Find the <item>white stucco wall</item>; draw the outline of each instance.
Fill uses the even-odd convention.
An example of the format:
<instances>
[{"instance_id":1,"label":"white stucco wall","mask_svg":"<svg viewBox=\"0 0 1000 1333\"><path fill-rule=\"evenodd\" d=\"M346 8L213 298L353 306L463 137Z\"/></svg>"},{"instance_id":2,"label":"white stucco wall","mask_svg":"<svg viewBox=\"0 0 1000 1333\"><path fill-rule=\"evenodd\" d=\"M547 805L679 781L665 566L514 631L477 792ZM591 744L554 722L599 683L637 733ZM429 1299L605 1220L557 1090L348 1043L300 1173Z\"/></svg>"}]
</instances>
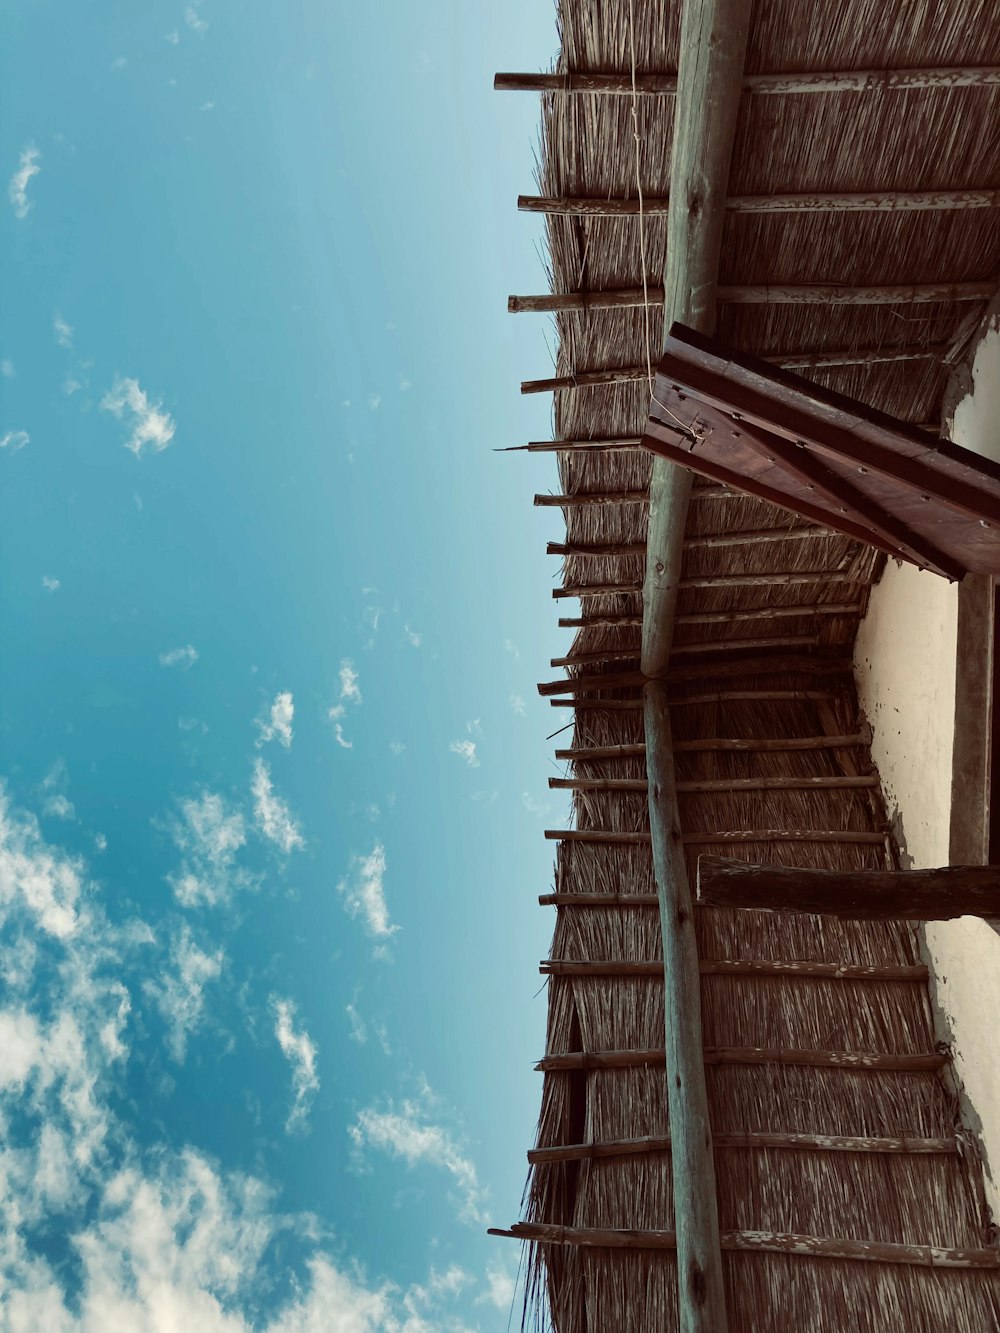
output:
<instances>
[{"instance_id":1,"label":"white stucco wall","mask_svg":"<svg viewBox=\"0 0 1000 1333\"><path fill-rule=\"evenodd\" d=\"M904 865L923 868L948 864L956 669L957 587L935 576L891 562L873 595L856 643L856 671L860 701L873 730L872 754L882 778L889 813L895 823ZM1000 1215L1000 934L980 919L967 917L950 922L930 923L922 930L923 950L932 971L932 994L941 1038L951 1043L965 1120L980 1138L986 1169L986 1195L995 1219ZM995 324L978 345L973 365L972 390L956 406L949 434L955 442L1000 461L1000 331Z\"/></svg>"}]
</instances>

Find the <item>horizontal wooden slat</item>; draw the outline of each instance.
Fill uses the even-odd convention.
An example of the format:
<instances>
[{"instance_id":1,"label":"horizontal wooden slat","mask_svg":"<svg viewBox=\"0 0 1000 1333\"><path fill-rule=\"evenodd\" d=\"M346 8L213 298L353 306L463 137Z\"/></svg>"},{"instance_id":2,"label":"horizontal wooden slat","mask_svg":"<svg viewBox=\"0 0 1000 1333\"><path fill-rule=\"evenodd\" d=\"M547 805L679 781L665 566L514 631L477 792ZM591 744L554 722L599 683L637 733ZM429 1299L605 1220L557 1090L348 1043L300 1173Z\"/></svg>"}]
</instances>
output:
<instances>
[{"instance_id":1,"label":"horizontal wooden slat","mask_svg":"<svg viewBox=\"0 0 1000 1333\"><path fill-rule=\"evenodd\" d=\"M965 87L990 87L1000 84L1000 66L944 66L924 69L871 69L832 71L794 71L786 73L744 74L742 91L756 95L814 94L837 92L876 93L912 89L945 89ZM674 96L678 80L672 71L600 72L572 70L554 73L504 72L495 74L494 89L506 91L532 91L573 95L641 96Z\"/></svg>"},{"instance_id":2,"label":"horizontal wooden slat","mask_svg":"<svg viewBox=\"0 0 1000 1333\"><path fill-rule=\"evenodd\" d=\"M868 744L868 737L859 733L831 736L778 738L721 738L715 737L683 741L673 740L674 753L692 753L716 751L757 752L805 751L846 748ZM630 757L644 757L645 743L557 749L554 756L557 760L574 762L599 761Z\"/></svg>"},{"instance_id":3,"label":"horizontal wooden slat","mask_svg":"<svg viewBox=\"0 0 1000 1333\"><path fill-rule=\"evenodd\" d=\"M680 793L713 793L763 791L875 789L879 787L879 778L874 775L788 777L784 776L688 780L676 782L676 790ZM551 790L569 790L646 793L647 780L627 778L549 777L548 784ZM797 872L789 871L789 876Z\"/></svg>"},{"instance_id":4,"label":"horizontal wooden slat","mask_svg":"<svg viewBox=\"0 0 1000 1333\"><path fill-rule=\"evenodd\" d=\"M773 1064L798 1067L839 1068L867 1071L889 1071L913 1073L937 1071L947 1064L948 1056L938 1052L912 1053L890 1053L754 1047L705 1047L704 1056L705 1065L758 1065ZM614 1069L644 1067L664 1067L666 1054L662 1048L641 1050L583 1051L547 1055L534 1066L536 1072L565 1072L579 1070Z\"/></svg>"},{"instance_id":5,"label":"horizontal wooden slat","mask_svg":"<svg viewBox=\"0 0 1000 1333\"><path fill-rule=\"evenodd\" d=\"M773 1150L890 1154L955 1155L959 1150L956 1137L927 1138L923 1137L873 1137L766 1132L725 1133L713 1132L714 1149ZM593 1160L669 1152L671 1148L670 1136L651 1136L642 1138L538 1147L527 1152L530 1165L543 1165L568 1161Z\"/></svg>"},{"instance_id":6,"label":"horizontal wooden slat","mask_svg":"<svg viewBox=\"0 0 1000 1333\"><path fill-rule=\"evenodd\" d=\"M876 982L925 982L928 978L928 969L924 964L882 966L802 960L725 960L699 959L701 975L783 977ZM572 977L630 977L663 979L663 961L585 961L548 959L540 962L539 971L545 975Z\"/></svg>"},{"instance_id":7,"label":"horizontal wooden slat","mask_svg":"<svg viewBox=\"0 0 1000 1333\"><path fill-rule=\"evenodd\" d=\"M788 842L879 845L884 844L886 833L846 830L780 829L750 829L752 830L688 832L684 836L684 844L693 845L733 842ZM546 840L603 843L649 844L650 840L649 832L588 829L544 830Z\"/></svg>"},{"instance_id":8,"label":"horizontal wooden slat","mask_svg":"<svg viewBox=\"0 0 1000 1333\"><path fill-rule=\"evenodd\" d=\"M834 192L826 191L754 195L732 195L726 201L727 213L754 214L782 213L960 211L999 207L1000 190L988 188L954 190L911 191ZM639 197L518 196L517 205L519 211L552 215L610 217L666 215L669 211L669 198L645 194L640 202ZM519 304L510 304L511 311L526 308ZM521 302L525 298L511 297L510 302Z\"/></svg>"}]
</instances>

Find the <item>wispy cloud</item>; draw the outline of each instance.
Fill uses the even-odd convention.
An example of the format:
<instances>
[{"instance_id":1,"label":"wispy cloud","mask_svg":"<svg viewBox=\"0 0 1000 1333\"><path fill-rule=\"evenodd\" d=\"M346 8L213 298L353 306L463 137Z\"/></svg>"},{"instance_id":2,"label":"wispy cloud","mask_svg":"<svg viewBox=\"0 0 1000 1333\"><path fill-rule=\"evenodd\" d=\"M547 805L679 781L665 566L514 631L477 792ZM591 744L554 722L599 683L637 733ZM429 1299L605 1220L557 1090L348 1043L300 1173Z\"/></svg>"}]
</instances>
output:
<instances>
[{"instance_id":1,"label":"wispy cloud","mask_svg":"<svg viewBox=\"0 0 1000 1333\"><path fill-rule=\"evenodd\" d=\"M522 802L526 810L530 813L538 816L542 816L550 812L551 806L546 802L540 801L529 792L524 792L522 795Z\"/></svg>"},{"instance_id":2,"label":"wispy cloud","mask_svg":"<svg viewBox=\"0 0 1000 1333\"><path fill-rule=\"evenodd\" d=\"M0 374L4 378L14 378L16 373L12 359L5 358L0 361Z\"/></svg>"},{"instance_id":3,"label":"wispy cloud","mask_svg":"<svg viewBox=\"0 0 1000 1333\"><path fill-rule=\"evenodd\" d=\"M477 753L477 743L469 739L460 739L451 742L449 746L450 751L461 757L472 768L478 767L480 763Z\"/></svg>"},{"instance_id":4,"label":"wispy cloud","mask_svg":"<svg viewBox=\"0 0 1000 1333\"><path fill-rule=\"evenodd\" d=\"M34 144L28 144L21 152L18 167L9 183L8 192L9 198L18 219L25 219L33 206L26 193L30 180L41 171L39 164L40 152Z\"/></svg>"},{"instance_id":5,"label":"wispy cloud","mask_svg":"<svg viewBox=\"0 0 1000 1333\"><path fill-rule=\"evenodd\" d=\"M197 3L186 6L184 12L184 20L186 25L191 29L200 35L205 33L208 29L209 25L207 21L203 20L200 16L199 11L200 4Z\"/></svg>"},{"instance_id":6,"label":"wispy cloud","mask_svg":"<svg viewBox=\"0 0 1000 1333\"><path fill-rule=\"evenodd\" d=\"M348 658L341 661L339 676L340 693L338 703L328 708L328 717L334 724L337 743L343 748L352 748L354 743L346 739L343 729L343 722L348 704L360 706L362 702L358 673L352 662Z\"/></svg>"},{"instance_id":7,"label":"wispy cloud","mask_svg":"<svg viewBox=\"0 0 1000 1333\"><path fill-rule=\"evenodd\" d=\"M252 787L256 828L264 837L273 842L286 854L304 846L304 839L286 804L274 792L268 767L263 760L258 758L254 764Z\"/></svg>"},{"instance_id":8,"label":"wispy cloud","mask_svg":"<svg viewBox=\"0 0 1000 1333\"><path fill-rule=\"evenodd\" d=\"M512 711L516 714L522 716L526 715L526 704L524 698L519 694L511 694L509 701Z\"/></svg>"},{"instance_id":9,"label":"wispy cloud","mask_svg":"<svg viewBox=\"0 0 1000 1333\"><path fill-rule=\"evenodd\" d=\"M60 588L61 584L59 579L48 575L42 575L41 584L44 589L49 592L55 592Z\"/></svg>"},{"instance_id":10,"label":"wispy cloud","mask_svg":"<svg viewBox=\"0 0 1000 1333\"><path fill-rule=\"evenodd\" d=\"M426 1105L407 1099L396 1109L390 1101L385 1111L370 1107L361 1111L349 1132L357 1149L372 1148L387 1152L404 1161L411 1167L424 1164L441 1168L450 1174L461 1199L460 1216L464 1221L480 1225L484 1219L485 1192L480 1185L475 1165L459 1146L447 1129L429 1118Z\"/></svg>"},{"instance_id":11,"label":"wispy cloud","mask_svg":"<svg viewBox=\"0 0 1000 1333\"><path fill-rule=\"evenodd\" d=\"M345 1008L350 1027L350 1039L361 1045L366 1044L368 1037L368 1030L367 1025L353 1000Z\"/></svg>"},{"instance_id":12,"label":"wispy cloud","mask_svg":"<svg viewBox=\"0 0 1000 1333\"><path fill-rule=\"evenodd\" d=\"M516 1279L507 1269L497 1262L492 1262L487 1265L486 1280L486 1290L477 1299L477 1304L490 1304L502 1311L512 1309L516 1288Z\"/></svg>"},{"instance_id":13,"label":"wispy cloud","mask_svg":"<svg viewBox=\"0 0 1000 1333\"><path fill-rule=\"evenodd\" d=\"M293 737L294 702L292 692L284 691L277 694L270 708L268 720L258 719L256 724L260 733L256 742L257 747L276 739L285 749L290 748Z\"/></svg>"},{"instance_id":14,"label":"wispy cloud","mask_svg":"<svg viewBox=\"0 0 1000 1333\"><path fill-rule=\"evenodd\" d=\"M520 659L520 652L517 646L509 638L504 640L504 650L516 660Z\"/></svg>"},{"instance_id":15,"label":"wispy cloud","mask_svg":"<svg viewBox=\"0 0 1000 1333\"><path fill-rule=\"evenodd\" d=\"M0 449L9 449L11 453L18 451L30 442L30 437L28 433L22 430L9 431L0 438Z\"/></svg>"},{"instance_id":16,"label":"wispy cloud","mask_svg":"<svg viewBox=\"0 0 1000 1333\"><path fill-rule=\"evenodd\" d=\"M145 991L157 1006L168 1027L168 1043L171 1054L178 1063L184 1063L188 1039L201 1025L205 1009L205 990L209 983L218 978L222 970L224 956L222 950L211 953L205 952L195 942L189 926L185 921L174 935L171 943L169 964L157 979L148 979L144 985Z\"/></svg>"},{"instance_id":17,"label":"wispy cloud","mask_svg":"<svg viewBox=\"0 0 1000 1333\"><path fill-rule=\"evenodd\" d=\"M378 939L386 940L400 928L391 924L384 890L384 878L386 870L386 858L384 848L377 842L369 856L355 856L352 861L349 875L338 884L338 892L343 895L346 909L352 916L361 917L369 934Z\"/></svg>"},{"instance_id":18,"label":"wispy cloud","mask_svg":"<svg viewBox=\"0 0 1000 1333\"><path fill-rule=\"evenodd\" d=\"M283 1053L291 1066L293 1095L293 1103L286 1122L286 1130L291 1131L303 1127L308 1115L313 1096L320 1086L316 1068L317 1048L305 1030L295 1031L295 1006L291 1001L272 996L271 1006L275 1021L274 1034Z\"/></svg>"},{"instance_id":19,"label":"wispy cloud","mask_svg":"<svg viewBox=\"0 0 1000 1333\"><path fill-rule=\"evenodd\" d=\"M74 330L58 311L53 316L53 330L57 344L62 348L71 349L73 345Z\"/></svg>"},{"instance_id":20,"label":"wispy cloud","mask_svg":"<svg viewBox=\"0 0 1000 1333\"><path fill-rule=\"evenodd\" d=\"M168 879L179 902L188 907L200 905L213 906L227 901L235 890L249 886L253 881L249 874L236 865L236 855L246 842L246 827L242 812L229 809L220 793L204 792L200 797L184 799L180 804L180 817L172 827L175 844L185 854L180 871Z\"/></svg>"},{"instance_id":21,"label":"wispy cloud","mask_svg":"<svg viewBox=\"0 0 1000 1333\"><path fill-rule=\"evenodd\" d=\"M63 794L57 793L47 799L44 806L44 813L59 819L70 821L76 819L76 812L73 803Z\"/></svg>"},{"instance_id":22,"label":"wispy cloud","mask_svg":"<svg viewBox=\"0 0 1000 1333\"><path fill-rule=\"evenodd\" d=\"M102 400L101 407L131 427L131 433L124 445L138 457L148 445L154 452L160 452L168 447L174 436L176 427L173 418L163 410L160 402L153 403L134 378L117 377L111 388Z\"/></svg>"},{"instance_id":23,"label":"wispy cloud","mask_svg":"<svg viewBox=\"0 0 1000 1333\"><path fill-rule=\"evenodd\" d=\"M37 821L30 817L18 818L12 810L4 789L0 785L0 907L5 915L12 905L20 903L34 919L42 933L60 939L71 937L78 928L78 904L82 889L81 879L82 863L49 848L42 840Z\"/></svg>"},{"instance_id":24,"label":"wispy cloud","mask_svg":"<svg viewBox=\"0 0 1000 1333\"><path fill-rule=\"evenodd\" d=\"M414 647L419 648L422 643L422 633L413 630L408 624L404 624L404 630L405 634L410 644Z\"/></svg>"},{"instance_id":25,"label":"wispy cloud","mask_svg":"<svg viewBox=\"0 0 1000 1333\"><path fill-rule=\"evenodd\" d=\"M160 654L158 659L161 666L166 667L178 666L183 670L189 669L199 659L199 654L193 645L188 645L175 648Z\"/></svg>"},{"instance_id":26,"label":"wispy cloud","mask_svg":"<svg viewBox=\"0 0 1000 1333\"><path fill-rule=\"evenodd\" d=\"M381 394L375 393L369 396L368 403L370 410L377 411L381 402Z\"/></svg>"}]
</instances>

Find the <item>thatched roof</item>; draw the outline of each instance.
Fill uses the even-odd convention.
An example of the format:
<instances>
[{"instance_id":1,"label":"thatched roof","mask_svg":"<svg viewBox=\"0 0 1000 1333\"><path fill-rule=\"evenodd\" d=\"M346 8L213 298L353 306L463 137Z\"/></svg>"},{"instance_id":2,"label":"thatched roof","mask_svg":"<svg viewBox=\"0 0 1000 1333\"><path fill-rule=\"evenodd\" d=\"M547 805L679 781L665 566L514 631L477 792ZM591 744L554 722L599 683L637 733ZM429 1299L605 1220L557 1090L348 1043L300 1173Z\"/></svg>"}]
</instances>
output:
<instances>
[{"instance_id":1,"label":"thatched roof","mask_svg":"<svg viewBox=\"0 0 1000 1333\"><path fill-rule=\"evenodd\" d=\"M698 539L801 526L790 514L715 486L698 484L691 505L674 645L677 660L694 668L674 684L673 723L679 781L716 785L680 796L692 878L699 852L817 867L882 868L895 855L878 785L718 789L726 779L872 777L852 675L844 665L883 557L835 534L724 545ZM1000 188L1000 87L743 97L729 193ZM716 1151L721 1228L956 1248L987 1245L977 1159L967 1152L849 1152L755 1146ZM720 279L723 285L833 283L848 286L986 281L1000 273L1000 213L980 210L735 215L728 218ZM997 1271L727 1250L724 1260L731 1333L785 1326L799 1330L984 1330L1000 1326ZM938 1072L736 1061L707 1064L710 1105L715 1136L758 1132L945 1139L957 1150L956 1104ZM926 986L905 982L709 975L702 982L706 1047L908 1056L936 1050ZM788 0L756 8L747 67L752 72L1000 64L1000 5L997 0L887 6L856 0L809 6ZM676 1327L676 1265L669 1251L544 1243L532 1248L529 1307L560 1330L642 1333ZM896 303L879 305L722 304L719 336L756 354L927 344L961 350L971 331L967 302ZM526 1220L567 1227L671 1230L670 1154L662 1150L534 1165L526 1193ZM883 966L921 962L908 925L698 909L699 955L706 960L810 960ZM636 197L630 97L546 93L539 189L544 196ZM537 1145L604 1144L669 1133L663 1066L553 1070L545 1073ZM551 976L547 1054L663 1050L663 981L652 976ZM642 286L636 217L550 216L551 287L558 293ZM635 502L565 506L567 544L633 547L633 553L565 556L564 585L642 585L647 508ZM912 422L936 422L950 367L938 356L812 371L815 380ZM663 958L656 911L614 906L559 908L552 959L629 962ZM644 364L648 350L641 308L558 314L558 375ZM573 642L570 674L619 673L638 657L642 599L630 591L559 604L583 624ZM557 893L655 893L647 844L562 841L554 872ZM609 0L562 0L560 72L629 70L628 5ZM642 435L649 399L645 381L557 392L555 438L604 441ZM556 490L564 496L644 491L651 461L638 450L560 453ZM640 746L644 737L636 690L616 688L581 695L569 748ZM574 793L574 829L649 833L645 794L592 788ZM667 194L673 98L638 99L642 186L648 196ZM679 7L634 0L638 71L676 69ZM566 773L586 779L644 778L645 760L636 750L616 757L575 759ZM663 281L666 218L644 219L648 283ZM777 750L701 747L694 742L762 738L818 740L816 748ZM663 332L659 308L651 319L653 364ZM853 738L824 748L823 737Z\"/></svg>"}]
</instances>

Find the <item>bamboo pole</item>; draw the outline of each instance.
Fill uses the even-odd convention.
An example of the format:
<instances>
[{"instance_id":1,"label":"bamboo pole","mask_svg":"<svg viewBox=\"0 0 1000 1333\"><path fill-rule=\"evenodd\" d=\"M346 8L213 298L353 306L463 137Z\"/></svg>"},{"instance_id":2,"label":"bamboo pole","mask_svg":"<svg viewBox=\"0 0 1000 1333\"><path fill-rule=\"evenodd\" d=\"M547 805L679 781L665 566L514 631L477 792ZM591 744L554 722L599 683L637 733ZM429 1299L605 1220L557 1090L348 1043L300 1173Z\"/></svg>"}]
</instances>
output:
<instances>
[{"instance_id":1,"label":"bamboo pole","mask_svg":"<svg viewBox=\"0 0 1000 1333\"><path fill-rule=\"evenodd\" d=\"M794 1067L823 1068L845 1068L854 1070L917 1073L938 1071L948 1063L948 1056L939 1052L911 1053L891 1053L756 1047L706 1047L703 1052L704 1064L722 1066L741 1065L756 1066L770 1064ZM667 1053L662 1049L582 1051L546 1055L534 1065L535 1071L549 1073L582 1070L601 1070L665 1066ZM670 1124L677 1124L671 1108Z\"/></svg>"},{"instance_id":2,"label":"bamboo pole","mask_svg":"<svg viewBox=\"0 0 1000 1333\"><path fill-rule=\"evenodd\" d=\"M829 914L852 919L948 920L967 915L1000 919L1000 866L957 866L925 870L879 871L821 870L751 864L726 858L705 856L698 860L698 902L707 906Z\"/></svg>"},{"instance_id":3,"label":"bamboo pole","mask_svg":"<svg viewBox=\"0 0 1000 1333\"><path fill-rule=\"evenodd\" d=\"M828 776L723 778L680 781L675 785L678 792L702 794L749 791L834 790L878 789L880 780L874 775ZM582 777L565 778L549 777L548 782L549 789L562 790L625 792L646 792L647 779L590 778ZM769 867L754 867L761 872L762 887L756 890L756 881L750 879L748 892L763 895L767 890L764 886L774 882ZM792 880L801 873L788 869L790 894L792 890ZM986 914L1000 916L1000 896L997 896L997 911ZM857 872L862 878L859 890L865 884L864 872ZM841 872L814 872L838 876ZM734 906L745 904L732 902L725 905ZM739 878L734 870L733 879ZM994 871L995 881L999 872ZM738 892L734 883L733 892Z\"/></svg>"},{"instance_id":4,"label":"bamboo pole","mask_svg":"<svg viewBox=\"0 0 1000 1333\"><path fill-rule=\"evenodd\" d=\"M825 192L730 196L724 202L725 212L744 214L943 211L958 211L1000 207L1000 189L978 189L915 191ZM539 214L584 217L625 217L640 215L639 197L614 198L571 196L537 196L519 195L517 202L518 211ZM643 217L669 215L670 197L644 194L641 207ZM529 307L509 305L511 311Z\"/></svg>"},{"instance_id":5,"label":"bamboo pole","mask_svg":"<svg viewBox=\"0 0 1000 1333\"><path fill-rule=\"evenodd\" d=\"M988 87L1000 84L1000 66L946 66L921 69L874 69L839 71L813 71L743 75L742 91L756 95L808 94L838 92L883 92L896 90L977 87ZM599 73L572 70L554 73L496 73L494 83L495 90L619 96L674 96L677 88L677 76L671 72L637 72L634 77L629 73Z\"/></svg>"},{"instance_id":6,"label":"bamboo pole","mask_svg":"<svg viewBox=\"0 0 1000 1333\"><path fill-rule=\"evenodd\" d=\"M995 1248L951 1248L758 1231L728 1231L720 1234L720 1248L727 1251L771 1252L814 1258L852 1260L940 1269L994 1270L1000 1266L1000 1252ZM658 1230L635 1230L569 1227L543 1223L515 1223L510 1229L488 1228L488 1234L541 1243L617 1249L646 1250L675 1250L680 1238L673 1232Z\"/></svg>"},{"instance_id":7,"label":"bamboo pole","mask_svg":"<svg viewBox=\"0 0 1000 1333\"><path fill-rule=\"evenodd\" d=\"M953 1137L873 1137L812 1134L806 1133L731 1132L713 1134L713 1144L716 1149L780 1150L888 1154L954 1155L959 1153L958 1139ZM620 1140L547 1146L527 1151L528 1163L534 1166L570 1161L593 1160L667 1152L671 1150L671 1137L667 1135Z\"/></svg>"},{"instance_id":8,"label":"bamboo pole","mask_svg":"<svg viewBox=\"0 0 1000 1333\"><path fill-rule=\"evenodd\" d=\"M834 529L815 524L791 527L776 527L708 533L685 537L685 549L711 549L742 545L758 545L790 540L803 540L827 537L840 539L841 535ZM545 553L552 555L599 556L620 556L645 554L647 543L612 543L564 543L548 542Z\"/></svg>"},{"instance_id":9,"label":"bamboo pole","mask_svg":"<svg viewBox=\"0 0 1000 1333\"><path fill-rule=\"evenodd\" d=\"M929 974L926 965L869 966L804 960L701 960L699 964L700 976L750 976L781 977L868 982L926 982ZM662 961L582 961L549 959L539 962L539 972L543 975L604 978L627 977L663 979L664 966Z\"/></svg>"},{"instance_id":10,"label":"bamboo pole","mask_svg":"<svg viewBox=\"0 0 1000 1333\"><path fill-rule=\"evenodd\" d=\"M648 491L632 491L561 494L535 494L533 503L537 507L568 507L592 505L625 504L647 504L649 500Z\"/></svg>"},{"instance_id":11,"label":"bamboo pole","mask_svg":"<svg viewBox=\"0 0 1000 1333\"><path fill-rule=\"evenodd\" d=\"M868 744L868 737L860 733L831 736L779 738L710 738L673 742L673 753L694 753L718 751L753 752L783 752L849 748ZM572 762L613 760L619 758L645 756L645 743L557 749L555 755L556 760Z\"/></svg>"}]
</instances>

